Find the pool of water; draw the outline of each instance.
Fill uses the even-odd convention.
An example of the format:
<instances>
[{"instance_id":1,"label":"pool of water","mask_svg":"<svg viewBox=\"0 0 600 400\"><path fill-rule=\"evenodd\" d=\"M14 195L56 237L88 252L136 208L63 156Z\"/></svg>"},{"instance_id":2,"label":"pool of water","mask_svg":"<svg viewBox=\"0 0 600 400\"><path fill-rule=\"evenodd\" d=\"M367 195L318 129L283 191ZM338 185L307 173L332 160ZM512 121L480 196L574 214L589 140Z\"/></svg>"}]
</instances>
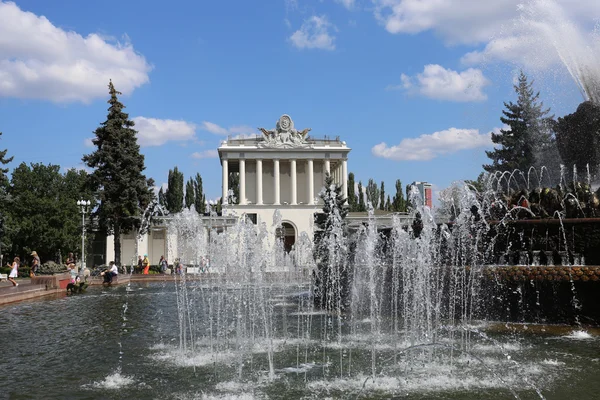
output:
<instances>
[{"instance_id":1,"label":"pool of water","mask_svg":"<svg viewBox=\"0 0 600 400\"><path fill-rule=\"evenodd\" d=\"M0 307L0 334L3 344L0 359L0 393L10 399L270 399L511 399L600 399L600 333L595 329L564 326L518 325L478 321L438 340L435 345L422 346L385 335L373 335L366 320L362 329L337 329L335 323L343 320L322 313L299 311L298 305L281 297L281 290L269 290L272 322L268 339L258 331L236 336L236 320L227 320L227 313L222 314L221 326L231 326L231 334L204 335L215 327L209 322L207 305L190 294L192 312L182 313L182 290L172 283L133 283L128 287L90 288L86 294L69 297L61 296ZM266 350L273 348L272 375ZM189 318L194 323L182 325L182 318Z\"/></svg>"}]
</instances>

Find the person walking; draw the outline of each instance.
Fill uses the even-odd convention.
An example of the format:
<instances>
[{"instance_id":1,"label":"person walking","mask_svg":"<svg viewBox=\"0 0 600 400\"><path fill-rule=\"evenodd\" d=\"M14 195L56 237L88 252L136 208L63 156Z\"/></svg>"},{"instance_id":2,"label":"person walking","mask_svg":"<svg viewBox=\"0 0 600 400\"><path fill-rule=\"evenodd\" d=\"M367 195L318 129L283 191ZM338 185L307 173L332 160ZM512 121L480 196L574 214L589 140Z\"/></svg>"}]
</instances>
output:
<instances>
[{"instance_id":1,"label":"person walking","mask_svg":"<svg viewBox=\"0 0 600 400\"><path fill-rule=\"evenodd\" d=\"M143 274L147 275L149 274L149 270L150 264L147 254L144 255L143 264Z\"/></svg>"},{"instance_id":2,"label":"person walking","mask_svg":"<svg viewBox=\"0 0 600 400\"><path fill-rule=\"evenodd\" d=\"M19 286L15 279L16 278L18 277L18 268L20 264L20 259L19 257L15 257L13 263L11 267L12 268L10 273L8 279L13 285L15 287Z\"/></svg>"},{"instance_id":3,"label":"person walking","mask_svg":"<svg viewBox=\"0 0 600 400\"><path fill-rule=\"evenodd\" d=\"M40 258L37 253L36 251L32 251L31 256L33 256L33 259L31 268L30 273L30 277L34 277L39 271L41 264Z\"/></svg>"}]
</instances>

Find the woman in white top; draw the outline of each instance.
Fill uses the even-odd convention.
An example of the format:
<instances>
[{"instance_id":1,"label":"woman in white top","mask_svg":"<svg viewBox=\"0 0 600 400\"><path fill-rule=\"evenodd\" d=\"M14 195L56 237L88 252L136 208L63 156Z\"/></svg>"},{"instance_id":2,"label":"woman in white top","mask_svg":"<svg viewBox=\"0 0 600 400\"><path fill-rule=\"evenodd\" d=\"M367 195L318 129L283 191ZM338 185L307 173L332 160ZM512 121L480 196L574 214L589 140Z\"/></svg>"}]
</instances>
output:
<instances>
[{"instance_id":1,"label":"woman in white top","mask_svg":"<svg viewBox=\"0 0 600 400\"><path fill-rule=\"evenodd\" d=\"M19 285L15 280L16 277L18 277L18 268L20 264L20 258L15 256L12 266L11 272L10 272L8 280L12 282L15 287Z\"/></svg>"}]
</instances>

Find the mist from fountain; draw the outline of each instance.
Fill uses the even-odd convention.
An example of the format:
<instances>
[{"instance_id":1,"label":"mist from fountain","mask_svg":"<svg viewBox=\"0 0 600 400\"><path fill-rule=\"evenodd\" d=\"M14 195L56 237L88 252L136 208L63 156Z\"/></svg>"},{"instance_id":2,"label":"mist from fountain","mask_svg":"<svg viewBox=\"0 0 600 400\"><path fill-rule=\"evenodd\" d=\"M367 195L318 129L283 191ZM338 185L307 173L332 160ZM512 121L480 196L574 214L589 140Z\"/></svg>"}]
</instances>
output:
<instances>
[{"instance_id":1,"label":"mist from fountain","mask_svg":"<svg viewBox=\"0 0 600 400\"><path fill-rule=\"evenodd\" d=\"M554 48L560 60L578 87L584 98L600 105L600 35L597 26L592 35L584 33L583 29L568 18L568 13L554 0L533 0L520 5L520 23L524 31L532 31L535 37L540 37L539 47L543 47L549 44ZM535 57L545 58L550 55L537 53Z\"/></svg>"}]
</instances>

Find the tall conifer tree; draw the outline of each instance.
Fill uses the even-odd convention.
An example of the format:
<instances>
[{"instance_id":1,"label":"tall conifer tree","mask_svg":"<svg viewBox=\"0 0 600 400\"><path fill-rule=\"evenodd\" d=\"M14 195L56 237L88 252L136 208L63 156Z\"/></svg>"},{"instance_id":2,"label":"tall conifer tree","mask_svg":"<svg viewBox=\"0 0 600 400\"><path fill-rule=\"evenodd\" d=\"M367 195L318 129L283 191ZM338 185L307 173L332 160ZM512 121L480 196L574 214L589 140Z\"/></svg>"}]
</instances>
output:
<instances>
[{"instance_id":1,"label":"tall conifer tree","mask_svg":"<svg viewBox=\"0 0 600 400\"><path fill-rule=\"evenodd\" d=\"M185 197L185 207L189 209L191 205L195 204L195 196L194 183L193 178L189 178L189 179L186 184Z\"/></svg>"},{"instance_id":2,"label":"tall conifer tree","mask_svg":"<svg viewBox=\"0 0 600 400\"><path fill-rule=\"evenodd\" d=\"M203 188L202 179L200 173L197 173L195 177L194 183L195 199L195 207L196 211L200 214L204 214L206 211L206 200L205 196L203 192Z\"/></svg>"},{"instance_id":3,"label":"tall conifer tree","mask_svg":"<svg viewBox=\"0 0 600 400\"><path fill-rule=\"evenodd\" d=\"M165 195L167 204L167 208L170 213L177 213L183 211L184 197L184 178L183 174L178 169L176 165L173 170L169 170L168 179L168 186Z\"/></svg>"},{"instance_id":4,"label":"tall conifer tree","mask_svg":"<svg viewBox=\"0 0 600 400\"><path fill-rule=\"evenodd\" d=\"M100 225L107 233L114 235L115 264L121 265L121 234L125 233L140 227L140 217L148 205L153 201L154 195L152 189L155 181L146 178L143 172L145 170L144 157L140 152L140 147L137 142L137 132L133 129L134 123L123 110L125 106L117 99L120 94L110 81L109 86L110 97L107 118L95 131L96 137L92 140L97 149L92 153L83 156L82 161L94 171L90 175L90 183L92 188L96 193L99 204L93 212Z\"/></svg>"}]
</instances>

